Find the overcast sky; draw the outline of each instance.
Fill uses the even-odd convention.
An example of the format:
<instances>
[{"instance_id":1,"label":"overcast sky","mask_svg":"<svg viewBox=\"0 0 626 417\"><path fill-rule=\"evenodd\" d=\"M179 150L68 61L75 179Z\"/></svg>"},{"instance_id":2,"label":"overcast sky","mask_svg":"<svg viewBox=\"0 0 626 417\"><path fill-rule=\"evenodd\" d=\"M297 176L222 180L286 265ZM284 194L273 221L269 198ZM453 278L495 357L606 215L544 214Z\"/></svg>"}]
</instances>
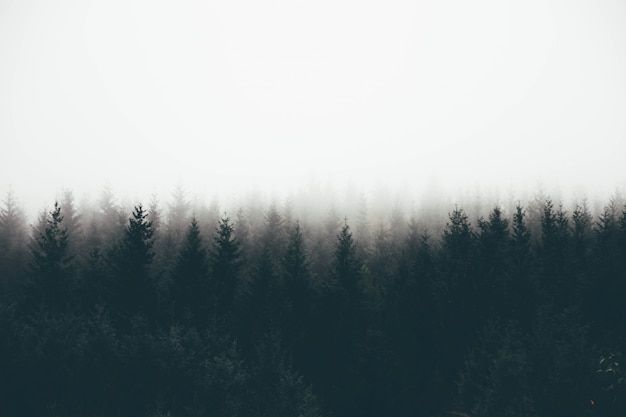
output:
<instances>
[{"instance_id":1,"label":"overcast sky","mask_svg":"<svg viewBox=\"0 0 626 417\"><path fill-rule=\"evenodd\" d=\"M0 10L0 193L12 187L23 201L45 204L61 187L98 192L106 182L119 192L162 191L182 182L192 191L211 193L261 184L278 190L314 178L344 182L417 184L435 179L444 185L467 183L516 185L541 179L594 188L626 178L626 3L622 0L333 1L69 0L2 0Z\"/></svg>"}]
</instances>

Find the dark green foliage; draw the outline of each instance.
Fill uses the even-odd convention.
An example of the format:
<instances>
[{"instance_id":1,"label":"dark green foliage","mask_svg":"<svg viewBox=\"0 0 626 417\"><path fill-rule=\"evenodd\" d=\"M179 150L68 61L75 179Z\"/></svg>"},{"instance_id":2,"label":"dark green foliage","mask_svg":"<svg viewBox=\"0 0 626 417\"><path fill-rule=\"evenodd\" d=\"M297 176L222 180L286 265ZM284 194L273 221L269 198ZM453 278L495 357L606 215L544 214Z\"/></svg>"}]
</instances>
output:
<instances>
[{"instance_id":1,"label":"dark green foliage","mask_svg":"<svg viewBox=\"0 0 626 417\"><path fill-rule=\"evenodd\" d=\"M510 310L511 318L518 321L523 328L529 328L536 308L537 298L534 271L534 254L530 242L530 235L526 223L526 213L522 207L518 203L513 216L513 230L511 236L510 246L511 250L511 265Z\"/></svg>"},{"instance_id":2,"label":"dark green foliage","mask_svg":"<svg viewBox=\"0 0 626 417\"><path fill-rule=\"evenodd\" d=\"M65 190L62 196L60 206L62 207L63 215L63 225L71 239L68 243L68 252L72 257L76 258L83 255L83 249L82 222L81 215L76 208L74 198L73 192L69 190Z\"/></svg>"},{"instance_id":3,"label":"dark green foliage","mask_svg":"<svg viewBox=\"0 0 626 417\"><path fill-rule=\"evenodd\" d=\"M29 278L27 282L27 290L30 307L45 306L55 312L63 311L70 302L70 294L72 274L72 258L68 253L68 244L69 240L67 230L62 226L63 218L59 204L55 202L54 208L45 219L46 223L43 233L39 233L35 238L31 248L32 258L29 269Z\"/></svg>"},{"instance_id":4,"label":"dark green foliage","mask_svg":"<svg viewBox=\"0 0 626 417\"><path fill-rule=\"evenodd\" d=\"M105 187L98 202L98 210L95 216L94 227L96 230L94 234L91 238L94 246L98 246L102 251L108 251L114 248L119 242L124 231L127 222L126 217L122 210L116 202L112 191L109 187Z\"/></svg>"},{"instance_id":5,"label":"dark green foliage","mask_svg":"<svg viewBox=\"0 0 626 417\"><path fill-rule=\"evenodd\" d=\"M25 215L19 206L12 192L8 192L4 203L4 207L0 208L0 290L2 294L1 298L6 297L9 299L14 298L17 294L20 281L23 276L23 266L28 254L27 246L28 240L28 234Z\"/></svg>"},{"instance_id":6,"label":"dark green foliage","mask_svg":"<svg viewBox=\"0 0 626 417\"><path fill-rule=\"evenodd\" d=\"M265 216L265 222L264 229L261 234L260 239L261 250L267 249L269 255L273 258L275 262L279 262L279 254L282 254L286 238L286 234L284 228L284 220L279 213L277 207L273 204L272 204Z\"/></svg>"},{"instance_id":7,"label":"dark green foliage","mask_svg":"<svg viewBox=\"0 0 626 417\"><path fill-rule=\"evenodd\" d=\"M194 217L189 227L175 266L171 274L171 282L170 297L172 320L179 323L193 324L199 328L205 323L209 316L208 302L210 294L207 253L201 238L199 225Z\"/></svg>"},{"instance_id":8,"label":"dark green foliage","mask_svg":"<svg viewBox=\"0 0 626 417\"><path fill-rule=\"evenodd\" d=\"M512 292L512 279L510 255L509 221L503 217L502 210L496 206L489 215L488 221L479 220L480 233L478 237L481 263L479 274L478 289L486 305L492 307L483 309L483 317L497 317L508 316L510 303L515 296Z\"/></svg>"},{"instance_id":9,"label":"dark green foliage","mask_svg":"<svg viewBox=\"0 0 626 417\"><path fill-rule=\"evenodd\" d=\"M275 204L266 209L257 200L237 212L237 230L226 215L218 221L216 201L210 209L197 208L198 222L180 189L166 222L162 222L154 200L149 213L139 204L123 227L119 208L108 189L94 212L75 210L71 193L64 193L64 205L43 213L31 233L31 258L27 259L25 219L11 194L0 211L0 271L3 285L0 300L0 414L55 416L353 416L614 416L626 414L622 356L626 349L626 211L612 201L593 215L585 203L577 204L570 213L542 195L525 207L510 204L511 214L497 206L487 213L480 213L481 203L471 207L472 219L458 206L440 224L426 223L417 213L407 222L398 204L391 212L375 206L375 213L388 212L389 218L369 217L363 200L349 210L357 215L356 232L332 210L326 216L310 217L302 226L293 207L282 213ZM425 215L440 219L441 214L427 205ZM369 224L382 225L371 233Z\"/></svg>"},{"instance_id":10,"label":"dark green foliage","mask_svg":"<svg viewBox=\"0 0 626 417\"><path fill-rule=\"evenodd\" d=\"M574 290L578 285L573 274L572 265L573 250L569 220L561 204L556 211L552 201L547 199L543 209L543 214L541 220L541 243L540 258L542 271L539 283L539 291L541 296L545 298L545 302L557 304L563 307L571 307L577 303Z\"/></svg>"},{"instance_id":11,"label":"dark green foliage","mask_svg":"<svg viewBox=\"0 0 626 417\"><path fill-rule=\"evenodd\" d=\"M151 222L147 220L148 214L140 204L134 208L121 242L114 250L111 257L112 273L105 290L105 298L116 317L128 326L135 315L140 314L153 318L156 313L156 285L150 273L150 268L154 255L152 248L152 240L153 232Z\"/></svg>"},{"instance_id":12,"label":"dark green foliage","mask_svg":"<svg viewBox=\"0 0 626 417\"><path fill-rule=\"evenodd\" d=\"M210 277L210 299L208 300L211 311L210 321L224 329L233 324L233 318L235 299L241 280L240 272L242 265L242 256L239 243L234 234L234 228L228 217L224 216L219 221L217 229L209 255Z\"/></svg>"},{"instance_id":13,"label":"dark green foliage","mask_svg":"<svg viewBox=\"0 0 626 417\"><path fill-rule=\"evenodd\" d=\"M337 238L334 254L333 275L337 285L350 296L357 294L361 268L362 264L356 253L356 246L346 220Z\"/></svg>"},{"instance_id":14,"label":"dark green foliage","mask_svg":"<svg viewBox=\"0 0 626 417\"><path fill-rule=\"evenodd\" d=\"M513 323L503 324L497 321L488 321L485 325L475 346L467 355L459 376L458 385L458 402L456 409L465 410L468 415L479 417L500 416L522 417L536 414L532 390L533 372L532 363L528 350L529 341L520 333Z\"/></svg>"}]
</instances>

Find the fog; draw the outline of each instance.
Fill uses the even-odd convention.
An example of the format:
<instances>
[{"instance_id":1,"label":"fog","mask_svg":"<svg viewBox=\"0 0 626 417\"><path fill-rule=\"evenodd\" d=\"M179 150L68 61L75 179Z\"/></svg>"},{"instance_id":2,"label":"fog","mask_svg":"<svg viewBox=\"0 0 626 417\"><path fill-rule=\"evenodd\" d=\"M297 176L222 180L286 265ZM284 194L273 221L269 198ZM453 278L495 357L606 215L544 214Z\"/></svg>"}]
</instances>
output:
<instances>
[{"instance_id":1,"label":"fog","mask_svg":"<svg viewBox=\"0 0 626 417\"><path fill-rule=\"evenodd\" d=\"M295 194L311 186L330 187L339 192L353 186L374 198L379 187L390 187L392 195L406 193L409 201L428 197L429 190L447 193L453 201L463 194L524 192L542 186L561 192L605 197L624 186L623 156L626 152L626 4L607 0L499 2L495 1L393 2L321 1L311 3L293 2L106 1L58 2L4 0L0 7L0 194L12 189L32 214L52 202L62 189L73 189L77 197L95 199L106 184L126 200L146 200L154 192L166 201L177 184L208 202L217 196L226 202L255 190L269 196Z\"/></svg>"}]
</instances>

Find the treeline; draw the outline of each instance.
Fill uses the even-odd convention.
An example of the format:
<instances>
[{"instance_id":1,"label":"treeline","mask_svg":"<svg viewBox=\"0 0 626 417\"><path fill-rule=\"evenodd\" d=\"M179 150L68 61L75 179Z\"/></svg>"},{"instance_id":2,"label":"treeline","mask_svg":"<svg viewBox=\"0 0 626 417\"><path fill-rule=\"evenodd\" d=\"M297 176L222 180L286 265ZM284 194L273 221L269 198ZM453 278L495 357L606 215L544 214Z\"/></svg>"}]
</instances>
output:
<instances>
[{"instance_id":1,"label":"treeline","mask_svg":"<svg viewBox=\"0 0 626 417\"><path fill-rule=\"evenodd\" d=\"M471 219L462 207L451 207L444 225L432 224L394 209L383 222L372 223L365 201L354 223L331 209L323 219L296 215L289 204L241 207L230 217L216 206L195 208L179 189L165 210L155 200L126 214L107 190L96 206L78 211L71 192L67 192L31 226L10 193L0 211L0 415L79 416L474 416L626 416L626 384L621 362L626 340L626 206L614 198L596 214L582 202L570 210L545 196L507 210L495 205L485 216Z\"/></svg>"}]
</instances>

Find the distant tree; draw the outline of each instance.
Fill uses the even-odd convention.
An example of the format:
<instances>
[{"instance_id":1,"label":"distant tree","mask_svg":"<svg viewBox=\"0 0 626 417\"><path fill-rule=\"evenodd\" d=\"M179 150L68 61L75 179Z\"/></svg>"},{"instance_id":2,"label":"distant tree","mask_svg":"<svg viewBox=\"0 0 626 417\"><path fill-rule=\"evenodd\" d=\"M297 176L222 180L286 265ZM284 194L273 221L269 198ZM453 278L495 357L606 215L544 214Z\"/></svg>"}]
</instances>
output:
<instances>
[{"instance_id":1,"label":"distant tree","mask_svg":"<svg viewBox=\"0 0 626 417\"><path fill-rule=\"evenodd\" d=\"M252 234L248 216L246 210L241 206L236 213L237 235L236 236L242 247L242 251L246 253L251 251L251 246Z\"/></svg>"},{"instance_id":2,"label":"distant tree","mask_svg":"<svg viewBox=\"0 0 626 417\"><path fill-rule=\"evenodd\" d=\"M82 216L77 210L73 193L71 190L64 190L60 201L60 205L63 210L63 223L68 235L72 237L69 242L68 253L75 258L86 254L83 251L83 244Z\"/></svg>"},{"instance_id":3,"label":"distant tree","mask_svg":"<svg viewBox=\"0 0 626 417\"><path fill-rule=\"evenodd\" d=\"M200 228L196 219L192 218L187 234L171 275L172 279L171 299L173 318L177 322L194 325L199 328L205 326L209 316L207 305L210 295L209 289L207 252L200 236Z\"/></svg>"},{"instance_id":4,"label":"distant tree","mask_svg":"<svg viewBox=\"0 0 626 417\"><path fill-rule=\"evenodd\" d=\"M389 351L389 358L385 358L384 372L387 390L385 395L389 400L389 415L419 415L436 408L441 390L441 386L435 379L437 365L434 359L439 348L435 339L441 319L441 310L437 304L437 294L440 290L435 262L435 253L431 245L430 235L425 231L420 231L414 217L408 223L408 234L403 246L397 270L383 293L384 321L379 331L385 336L386 340L381 350Z\"/></svg>"},{"instance_id":5,"label":"distant tree","mask_svg":"<svg viewBox=\"0 0 626 417\"><path fill-rule=\"evenodd\" d=\"M472 228L467 215L462 208L455 207L454 211L449 214L449 219L444 230L441 253L445 276L450 298L449 302L455 302L454 299L465 302L480 302L474 297L479 296L476 292L477 288L474 274L476 265L476 259L475 246L476 235Z\"/></svg>"},{"instance_id":6,"label":"distant tree","mask_svg":"<svg viewBox=\"0 0 626 417\"><path fill-rule=\"evenodd\" d=\"M511 280L509 254L510 256L509 237L509 221L503 217L502 210L496 206L489 215L488 220L480 219L478 223L480 232L478 239L480 255L481 269L479 276L479 292L483 294L486 308L483 314L488 314L494 316L500 316L508 314L511 298L515 296L511 291ZM490 306L492 311L487 311Z\"/></svg>"},{"instance_id":7,"label":"distant tree","mask_svg":"<svg viewBox=\"0 0 626 417\"><path fill-rule=\"evenodd\" d=\"M362 193L359 196L358 202L354 235L355 240L359 243L358 250L359 248L359 256L363 257L369 249L371 242L371 227L369 217L367 199Z\"/></svg>"},{"instance_id":8,"label":"distant tree","mask_svg":"<svg viewBox=\"0 0 626 417\"><path fill-rule=\"evenodd\" d=\"M267 249L268 255L272 258L272 262L278 262L283 252L286 238L286 231L284 226L284 220L281 216L275 204L271 204L265 215L265 223L262 232L260 242L261 246L261 250Z\"/></svg>"},{"instance_id":9,"label":"distant tree","mask_svg":"<svg viewBox=\"0 0 626 417\"><path fill-rule=\"evenodd\" d=\"M159 236L162 232L161 227L162 229L162 216L159 199L156 194L152 194L151 197L148 209L148 214L149 212L148 218L152 224L152 228L155 236Z\"/></svg>"},{"instance_id":10,"label":"distant tree","mask_svg":"<svg viewBox=\"0 0 626 417\"><path fill-rule=\"evenodd\" d=\"M395 242L389 230L388 230L382 222L377 228L373 240L372 250L367 263L367 267L369 271L373 275L373 279L379 282L388 282L396 271L399 260L399 253L397 253L395 246L400 244Z\"/></svg>"},{"instance_id":11,"label":"distant tree","mask_svg":"<svg viewBox=\"0 0 626 417\"><path fill-rule=\"evenodd\" d=\"M160 203L156 194L152 194L148 208L148 215L147 219L151 222L153 234L152 240L153 246L154 258L151 267L151 273L155 278L157 285L157 292L162 293L167 292L167 288L170 283L170 278L169 274L174 266L177 258L179 248L173 244L174 238L168 234L167 225L164 221Z\"/></svg>"},{"instance_id":12,"label":"distant tree","mask_svg":"<svg viewBox=\"0 0 626 417\"><path fill-rule=\"evenodd\" d=\"M475 233L472 229L467 215L462 208L455 207L455 210L449 214L449 219L444 230L443 243L443 249L450 259L455 259L462 264L457 266L466 267L472 250L475 237Z\"/></svg>"},{"instance_id":13,"label":"distant tree","mask_svg":"<svg viewBox=\"0 0 626 417\"><path fill-rule=\"evenodd\" d=\"M219 227L219 223L221 219L219 201L215 198L213 198L208 206L202 203L195 202L193 210L195 216L201 224L201 236L205 242L212 242L215 236L215 232Z\"/></svg>"},{"instance_id":14,"label":"distant tree","mask_svg":"<svg viewBox=\"0 0 626 417\"><path fill-rule=\"evenodd\" d=\"M577 203L572 214L573 230L574 258L578 266L585 267L591 250L592 226L592 217L588 209L586 201L581 204Z\"/></svg>"},{"instance_id":15,"label":"distant tree","mask_svg":"<svg viewBox=\"0 0 626 417\"><path fill-rule=\"evenodd\" d=\"M612 253L618 249L618 236L619 226L617 215L617 208L614 201L612 199L604 208L596 223L596 229L598 237L598 244L601 251L605 253Z\"/></svg>"},{"instance_id":16,"label":"distant tree","mask_svg":"<svg viewBox=\"0 0 626 417\"><path fill-rule=\"evenodd\" d=\"M295 207L293 199L290 195L285 200L282 210L283 226L287 234L292 230L295 225L295 220L294 213Z\"/></svg>"},{"instance_id":17,"label":"distant tree","mask_svg":"<svg viewBox=\"0 0 626 417\"><path fill-rule=\"evenodd\" d=\"M0 208L0 278L0 289L3 295L0 298L6 295L9 298L14 298L23 272L23 268L27 255L28 234L25 214L17 202L13 192L9 190L4 201L4 207Z\"/></svg>"},{"instance_id":18,"label":"distant tree","mask_svg":"<svg viewBox=\"0 0 626 417\"><path fill-rule=\"evenodd\" d=\"M524 263L527 259L530 252L530 234L525 221L526 214L522 206L518 204L515 209L515 212L513 216L513 229L511 239L511 243L516 267L521 268L525 267Z\"/></svg>"},{"instance_id":19,"label":"distant tree","mask_svg":"<svg viewBox=\"0 0 626 417\"><path fill-rule=\"evenodd\" d=\"M75 290L79 307L79 312L86 314L93 312L94 307L105 302L105 291L107 282L108 270L109 265L105 256L98 247L94 247L87 255L80 270L80 277L77 288Z\"/></svg>"},{"instance_id":20,"label":"distant tree","mask_svg":"<svg viewBox=\"0 0 626 417\"><path fill-rule=\"evenodd\" d=\"M69 294L72 269L72 258L68 252L68 246L69 238L66 229L62 226L63 218L59 204L55 202L54 207L49 213L46 219L46 225L43 232L35 236L31 249L32 257L29 270L29 279L27 284L32 306L41 305L45 306L54 312L65 311L70 303Z\"/></svg>"},{"instance_id":21,"label":"distant tree","mask_svg":"<svg viewBox=\"0 0 626 417\"><path fill-rule=\"evenodd\" d=\"M111 188L107 186L103 190L102 194L98 202L98 213L96 217L97 233L100 237L98 243L103 251L108 251L115 247L119 242L123 234L126 220L122 210L116 202Z\"/></svg>"},{"instance_id":22,"label":"distant tree","mask_svg":"<svg viewBox=\"0 0 626 417\"><path fill-rule=\"evenodd\" d=\"M216 234L213 239L213 243L209 253L210 279L212 315L214 320L219 325L227 325L232 322L233 316L233 310L236 294L241 282L240 271L242 267L242 255L239 242L234 235L234 228L228 217L225 214L219 221Z\"/></svg>"},{"instance_id":23,"label":"distant tree","mask_svg":"<svg viewBox=\"0 0 626 417\"><path fill-rule=\"evenodd\" d=\"M389 232L391 240L390 243L391 243L390 247L394 256L398 256L401 250L401 246L407 237L407 221L403 211L399 203L396 203L392 209L389 218Z\"/></svg>"},{"instance_id":24,"label":"distant tree","mask_svg":"<svg viewBox=\"0 0 626 417\"><path fill-rule=\"evenodd\" d=\"M329 383L324 389L325 395L332 404L336 412L342 415L359 415L366 406L365 398L361 396L363 387L354 384L363 370L362 353L359 349L360 344L364 339L366 327L362 283L362 261L357 255L357 251L347 219L336 238L331 274L332 278L331 286L324 293L321 306L324 310L315 317L325 326L318 329L317 340L319 352L327 358L324 365L314 372Z\"/></svg>"},{"instance_id":25,"label":"distant tree","mask_svg":"<svg viewBox=\"0 0 626 417\"><path fill-rule=\"evenodd\" d=\"M150 267L154 257L152 249L153 243L152 239L153 235L152 225L148 219L148 214L140 203L134 210L129 220L121 242L112 253L112 261L113 265L112 278L107 290L108 299L113 313L127 325L133 316L140 314L154 318L156 306L156 295L155 284L150 273Z\"/></svg>"},{"instance_id":26,"label":"distant tree","mask_svg":"<svg viewBox=\"0 0 626 417\"><path fill-rule=\"evenodd\" d=\"M509 221L503 217L502 211L500 207L496 206L489 215L488 221L479 220L479 226L480 232L479 239L483 256L492 262L503 261L506 257L509 244Z\"/></svg>"},{"instance_id":27,"label":"distant tree","mask_svg":"<svg viewBox=\"0 0 626 417\"><path fill-rule=\"evenodd\" d=\"M572 279L571 268L572 247L571 242L571 232L568 218L562 205L555 211L553 201L548 198L544 206L541 222L541 243L539 250L542 269L542 277L539 288L546 302L553 303L563 306L571 306L575 297L575 283Z\"/></svg>"},{"instance_id":28,"label":"distant tree","mask_svg":"<svg viewBox=\"0 0 626 417\"><path fill-rule=\"evenodd\" d=\"M284 311L285 297L284 289L272 256L268 247L264 247L255 263L245 287L242 304L239 308L238 321L238 339L249 346L255 341L274 330L278 330L280 326L280 313Z\"/></svg>"},{"instance_id":29,"label":"distant tree","mask_svg":"<svg viewBox=\"0 0 626 417\"><path fill-rule=\"evenodd\" d=\"M186 196L182 186L178 185L175 189L172 196L172 202L168 205L167 220L167 234L173 239L172 243L175 248L181 243L184 237L186 228L189 223L191 205Z\"/></svg>"},{"instance_id":30,"label":"distant tree","mask_svg":"<svg viewBox=\"0 0 626 417\"><path fill-rule=\"evenodd\" d=\"M345 291L347 295L353 295L358 293L358 289L360 274L362 263L361 259L357 257L357 252L347 220L345 220L337 239L334 254L334 259L333 274L339 286Z\"/></svg>"},{"instance_id":31,"label":"distant tree","mask_svg":"<svg viewBox=\"0 0 626 417\"><path fill-rule=\"evenodd\" d=\"M522 206L518 203L513 216L512 231L510 238L511 256L511 272L512 276L511 291L513 296L511 302L511 310L512 318L520 322L524 329L528 329L536 307L535 284L532 277L533 255L531 244L531 237L526 225L526 213Z\"/></svg>"},{"instance_id":32,"label":"distant tree","mask_svg":"<svg viewBox=\"0 0 626 417\"><path fill-rule=\"evenodd\" d=\"M604 208L595 225L597 243L594 255L595 263L595 272L588 296L588 307L596 324L606 331L612 331L616 337L619 333L626 336L626 329L614 329L612 323L626 319L626 313L623 308L623 298L626 294L626 284L624 268L624 254L620 249L620 224L615 203L612 199Z\"/></svg>"},{"instance_id":33,"label":"distant tree","mask_svg":"<svg viewBox=\"0 0 626 417\"><path fill-rule=\"evenodd\" d=\"M300 223L296 222L294 227L290 234L288 242L281 262L284 286L285 284L286 297L283 315L283 327L285 343L289 344L301 342L305 332L309 325L312 303L312 299L313 291L311 287L311 279L310 268L306 253L305 245Z\"/></svg>"},{"instance_id":34,"label":"distant tree","mask_svg":"<svg viewBox=\"0 0 626 417\"><path fill-rule=\"evenodd\" d=\"M191 213L191 205L181 184L176 186L171 198L171 202L169 203L165 218L165 223L160 238L155 241L156 262L154 266L157 271L165 271L164 276L165 288L169 285L167 278L167 272L171 271L175 264L176 258L180 251L190 219Z\"/></svg>"},{"instance_id":35,"label":"distant tree","mask_svg":"<svg viewBox=\"0 0 626 417\"><path fill-rule=\"evenodd\" d=\"M572 214L572 269L573 281L571 285L575 287L576 304L586 303L593 286L591 270L592 251L593 245L592 217L589 211L585 200L581 204L577 203Z\"/></svg>"},{"instance_id":36,"label":"distant tree","mask_svg":"<svg viewBox=\"0 0 626 417\"><path fill-rule=\"evenodd\" d=\"M315 236L311 246L312 264L311 266L314 273L319 277L321 281L328 281L330 278L328 274L328 267L333 261L333 250L336 240L337 234L340 229L341 221L335 206L333 205L327 213Z\"/></svg>"},{"instance_id":37,"label":"distant tree","mask_svg":"<svg viewBox=\"0 0 626 417\"><path fill-rule=\"evenodd\" d=\"M547 199L544 206L541 222L542 239L541 244L541 249L544 263L544 267L552 268L563 260L568 255L570 232L569 221L562 205L559 205L558 211L554 209L554 204L551 199Z\"/></svg>"},{"instance_id":38,"label":"distant tree","mask_svg":"<svg viewBox=\"0 0 626 417\"><path fill-rule=\"evenodd\" d=\"M453 389L455 374L468 348L474 342L486 301L484 295L480 293L479 279L476 275L477 269L476 236L472 228L467 215L463 209L456 207L449 215L449 219L444 230L439 262L444 290L440 293L438 302L443 304L442 330L438 337L437 342L441 347L437 354L437 359L439 368L447 385L442 392L451 393Z\"/></svg>"}]
</instances>

